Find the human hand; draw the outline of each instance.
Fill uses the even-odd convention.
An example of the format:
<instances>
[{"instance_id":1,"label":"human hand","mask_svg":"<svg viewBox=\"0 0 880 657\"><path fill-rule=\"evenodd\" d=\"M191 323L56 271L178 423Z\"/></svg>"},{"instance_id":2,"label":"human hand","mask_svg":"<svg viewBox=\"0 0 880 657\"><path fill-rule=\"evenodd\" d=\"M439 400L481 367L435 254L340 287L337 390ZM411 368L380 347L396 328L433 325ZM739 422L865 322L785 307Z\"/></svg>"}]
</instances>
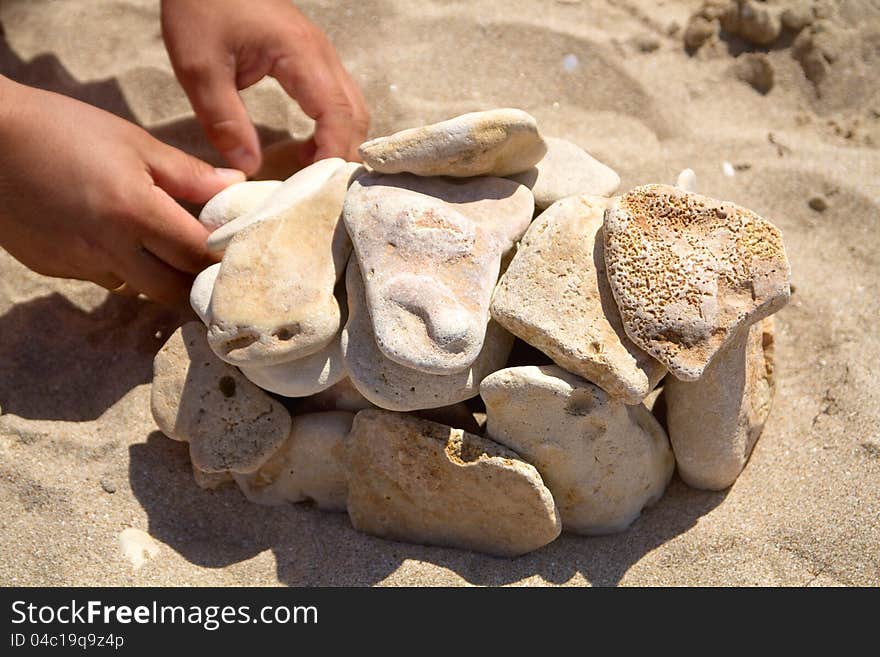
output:
<instances>
[{"instance_id":1,"label":"human hand","mask_svg":"<svg viewBox=\"0 0 880 657\"><path fill-rule=\"evenodd\" d=\"M211 0L162 0L162 31L173 67L209 139L231 165L252 175L261 164L259 139L238 93L268 75L277 79L284 89L316 123L314 137L309 145L310 161L335 156L356 161L358 147L366 137L369 118L362 92L343 67L335 50L324 34L287 0Z\"/></svg>"},{"instance_id":2,"label":"human hand","mask_svg":"<svg viewBox=\"0 0 880 657\"><path fill-rule=\"evenodd\" d=\"M89 280L111 290L124 284L160 302L175 304L185 301L193 275L216 260L204 246L209 232L173 198L202 203L232 183L245 179L241 171L215 168L157 140L137 126L97 108L57 94L20 85L0 77L0 245L23 264L43 275Z\"/></svg>"}]
</instances>

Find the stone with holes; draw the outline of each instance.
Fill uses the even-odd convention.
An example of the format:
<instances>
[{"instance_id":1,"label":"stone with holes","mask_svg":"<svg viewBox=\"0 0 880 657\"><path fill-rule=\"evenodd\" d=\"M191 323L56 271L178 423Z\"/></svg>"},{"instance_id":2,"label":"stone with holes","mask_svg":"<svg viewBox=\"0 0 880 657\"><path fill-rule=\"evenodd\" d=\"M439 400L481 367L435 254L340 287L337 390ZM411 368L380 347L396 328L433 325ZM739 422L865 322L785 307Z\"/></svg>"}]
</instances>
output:
<instances>
[{"instance_id":1,"label":"stone with holes","mask_svg":"<svg viewBox=\"0 0 880 657\"><path fill-rule=\"evenodd\" d=\"M155 356L151 400L152 414L160 430L172 439L189 443L190 455L195 468L205 473L254 472L280 447L289 434L291 421L287 410L278 402L249 381L235 368L219 360L207 345L204 325L192 321L178 329Z\"/></svg>"},{"instance_id":2,"label":"stone with holes","mask_svg":"<svg viewBox=\"0 0 880 657\"><path fill-rule=\"evenodd\" d=\"M553 499L534 467L520 459L516 453L490 440L439 424L407 415L377 410L365 410L356 415L349 439L349 483L348 512L355 529L381 537L404 541L461 548L502 556L517 556L539 548L554 540L560 534L560 523Z\"/></svg>"},{"instance_id":3,"label":"stone with holes","mask_svg":"<svg viewBox=\"0 0 880 657\"><path fill-rule=\"evenodd\" d=\"M648 185L636 188L620 198L607 210L604 224L605 254L608 278L627 333L634 343L662 362L679 380L698 380L715 354L745 328L782 308L790 297L790 267L779 231L772 224L746 208L665 185Z\"/></svg>"}]
</instances>

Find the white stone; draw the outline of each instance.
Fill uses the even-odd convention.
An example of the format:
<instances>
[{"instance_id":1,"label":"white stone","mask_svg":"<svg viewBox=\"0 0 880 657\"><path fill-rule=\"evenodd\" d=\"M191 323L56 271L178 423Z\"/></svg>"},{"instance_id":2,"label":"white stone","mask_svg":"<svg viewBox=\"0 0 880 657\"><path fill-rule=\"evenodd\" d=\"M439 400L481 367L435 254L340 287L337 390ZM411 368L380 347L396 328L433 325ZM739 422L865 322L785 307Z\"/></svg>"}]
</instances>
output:
<instances>
[{"instance_id":1,"label":"white stone","mask_svg":"<svg viewBox=\"0 0 880 657\"><path fill-rule=\"evenodd\" d=\"M216 263L205 269L197 275L191 288L190 297L190 303L192 308L196 314L206 326L210 326L210 303L215 282L222 263Z\"/></svg>"},{"instance_id":2,"label":"white stone","mask_svg":"<svg viewBox=\"0 0 880 657\"><path fill-rule=\"evenodd\" d=\"M204 206L197 219L210 231L213 231L226 224L252 211L264 202L266 198L280 187L283 182L272 180L263 181L245 181L233 184L212 197Z\"/></svg>"}]
</instances>

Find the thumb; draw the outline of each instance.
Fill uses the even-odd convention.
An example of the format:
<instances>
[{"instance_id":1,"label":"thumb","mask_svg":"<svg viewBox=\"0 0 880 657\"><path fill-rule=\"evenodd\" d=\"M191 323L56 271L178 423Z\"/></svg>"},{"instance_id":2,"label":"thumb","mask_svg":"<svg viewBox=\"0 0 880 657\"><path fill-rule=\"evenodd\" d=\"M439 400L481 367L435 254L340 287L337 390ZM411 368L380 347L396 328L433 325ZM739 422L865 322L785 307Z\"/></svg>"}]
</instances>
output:
<instances>
[{"instance_id":1,"label":"thumb","mask_svg":"<svg viewBox=\"0 0 880 657\"><path fill-rule=\"evenodd\" d=\"M234 169L216 168L199 159L189 155L177 149L157 141L147 157L148 166L154 183L172 197L195 203L203 203L230 185L245 180L245 173Z\"/></svg>"}]
</instances>

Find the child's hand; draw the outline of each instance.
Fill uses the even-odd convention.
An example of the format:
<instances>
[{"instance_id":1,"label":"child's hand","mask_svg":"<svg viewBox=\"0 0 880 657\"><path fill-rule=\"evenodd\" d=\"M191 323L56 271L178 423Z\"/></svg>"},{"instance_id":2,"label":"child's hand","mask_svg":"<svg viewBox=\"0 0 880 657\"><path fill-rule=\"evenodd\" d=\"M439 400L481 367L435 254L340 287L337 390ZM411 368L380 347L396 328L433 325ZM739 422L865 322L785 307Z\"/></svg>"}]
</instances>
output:
<instances>
[{"instance_id":1,"label":"child's hand","mask_svg":"<svg viewBox=\"0 0 880 657\"><path fill-rule=\"evenodd\" d=\"M165 42L176 73L209 139L232 165L252 175L260 165L259 139L237 92L269 75L277 79L286 91L316 123L313 146L315 159L337 156L352 160L357 159L357 148L366 136L369 119L364 100L359 88L343 67L333 47L321 31L309 21L287 0L162 0L162 25Z\"/></svg>"},{"instance_id":2,"label":"child's hand","mask_svg":"<svg viewBox=\"0 0 880 657\"><path fill-rule=\"evenodd\" d=\"M19 85L0 77L0 245L29 268L45 275L89 280L113 290L123 283L163 303L177 303L185 299L193 274L215 261L204 245L209 232L171 197L202 203L231 183L244 179L240 171L218 169L162 143L138 127L104 111L60 95Z\"/></svg>"}]
</instances>

